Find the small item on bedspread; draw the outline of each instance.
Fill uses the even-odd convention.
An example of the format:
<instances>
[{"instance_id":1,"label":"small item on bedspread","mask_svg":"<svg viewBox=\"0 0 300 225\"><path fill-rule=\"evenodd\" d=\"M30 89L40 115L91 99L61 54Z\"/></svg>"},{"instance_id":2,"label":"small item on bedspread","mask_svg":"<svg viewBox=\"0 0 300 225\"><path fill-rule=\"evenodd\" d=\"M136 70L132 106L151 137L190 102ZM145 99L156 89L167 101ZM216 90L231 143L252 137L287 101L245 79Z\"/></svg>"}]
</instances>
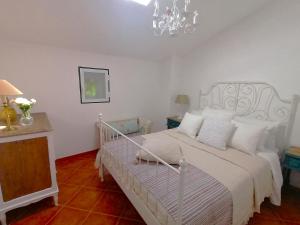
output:
<instances>
[{"instance_id":1,"label":"small item on bedspread","mask_svg":"<svg viewBox=\"0 0 300 225\"><path fill-rule=\"evenodd\" d=\"M143 143L142 147L143 147L163 160L167 163L170 164L175 164L179 165L179 161L183 158L183 154L181 148L179 144L162 139L154 138L150 138L152 139L146 139ZM157 161L155 158L145 151L141 149L142 150L138 151L136 155L137 159L142 159L142 160L155 162Z\"/></svg>"}]
</instances>

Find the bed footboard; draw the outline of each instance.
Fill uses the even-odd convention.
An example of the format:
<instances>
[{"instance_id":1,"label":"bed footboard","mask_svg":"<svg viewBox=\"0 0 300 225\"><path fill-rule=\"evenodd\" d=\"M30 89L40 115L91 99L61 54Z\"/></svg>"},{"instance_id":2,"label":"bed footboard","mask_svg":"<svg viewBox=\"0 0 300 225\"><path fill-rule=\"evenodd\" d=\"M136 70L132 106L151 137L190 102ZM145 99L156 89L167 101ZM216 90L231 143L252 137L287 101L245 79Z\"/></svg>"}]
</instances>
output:
<instances>
[{"instance_id":1,"label":"bed footboard","mask_svg":"<svg viewBox=\"0 0 300 225\"><path fill-rule=\"evenodd\" d=\"M177 207L176 218L174 218L176 225L181 225L183 217L183 205L184 187L184 183L186 167L186 162L184 158L180 161L178 169L170 165L137 142L133 139L123 134L119 131L104 121L101 113L98 117L97 125L99 129L99 133L100 149L97 158L99 169L99 174L101 181L104 181L104 165L109 162L105 161L107 157L104 157L104 145L108 142L113 143L117 143L117 148L121 155L126 158L130 152L130 147L134 146L134 147L140 151L143 151L151 156L156 160L155 162L143 161L140 159L136 159L136 165L142 165L140 164L148 165L151 163L152 166L155 167L157 179L159 175L159 168L163 167L166 172L166 184L164 188L166 188L166 193L169 194L168 190L170 186L170 178L171 174L179 176L177 187L177 192L176 201ZM136 208L140 207L142 201L135 205L137 199L133 199L132 195L134 191L126 188L126 190L122 187L121 178L118 183L127 196ZM145 221L154 215L148 215L152 210L146 210L142 211L138 210ZM110 171L109 165L105 167L115 176L118 177L122 177L122 174L116 174L116 171ZM122 140L120 143L120 138Z\"/></svg>"}]
</instances>

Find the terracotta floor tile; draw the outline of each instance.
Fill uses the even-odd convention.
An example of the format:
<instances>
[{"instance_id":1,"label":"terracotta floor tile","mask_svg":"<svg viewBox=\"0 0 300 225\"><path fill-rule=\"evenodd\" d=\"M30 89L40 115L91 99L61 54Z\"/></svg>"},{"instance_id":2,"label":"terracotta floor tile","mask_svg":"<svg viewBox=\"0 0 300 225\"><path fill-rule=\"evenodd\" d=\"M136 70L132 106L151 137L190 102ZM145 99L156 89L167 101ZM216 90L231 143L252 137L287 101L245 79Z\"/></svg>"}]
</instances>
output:
<instances>
[{"instance_id":1,"label":"terracotta floor tile","mask_svg":"<svg viewBox=\"0 0 300 225\"><path fill-rule=\"evenodd\" d=\"M144 221L143 220L137 211L132 204L128 201L122 214L122 217L129 218L127 219L132 219L140 221Z\"/></svg>"},{"instance_id":2,"label":"terracotta floor tile","mask_svg":"<svg viewBox=\"0 0 300 225\"><path fill-rule=\"evenodd\" d=\"M80 156L84 158L88 158L94 161L96 157L98 150L99 149L90 151L80 154Z\"/></svg>"},{"instance_id":3,"label":"terracotta floor tile","mask_svg":"<svg viewBox=\"0 0 300 225\"><path fill-rule=\"evenodd\" d=\"M59 184L59 189L58 200L59 204L64 204L72 199L79 190L81 187L77 185L65 184L61 184L60 186Z\"/></svg>"},{"instance_id":4,"label":"terracotta floor tile","mask_svg":"<svg viewBox=\"0 0 300 225\"><path fill-rule=\"evenodd\" d=\"M72 207L86 210L90 210L95 204L97 201L103 194L100 190L95 190L83 188L75 196L67 205Z\"/></svg>"},{"instance_id":5,"label":"terracotta floor tile","mask_svg":"<svg viewBox=\"0 0 300 225\"><path fill-rule=\"evenodd\" d=\"M74 159L72 160L56 160L56 166L57 170L70 169L78 169L76 168L76 164L74 164L74 162L78 161Z\"/></svg>"},{"instance_id":6,"label":"terracotta floor tile","mask_svg":"<svg viewBox=\"0 0 300 225\"><path fill-rule=\"evenodd\" d=\"M57 182L60 183L64 183L76 172L72 169L64 169L62 170L57 170L56 177L57 175Z\"/></svg>"},{"instance_id":7,"label":"terracotta floor tile","mask_svg":"<svg viewBox=\"0 0 300 225\"><path fill-rule=\"evenodd\" d=\"M51 198L47 198L35 203L29 205L24 207L17 208L6 213L8 223L12 223L21 220L34 214L38 214L44 210L46 210L53 207L54 205L53 198L49 197Z\"/></svg>"},{"instance_id":8,"label":"terracotta floor tile","mask_svg":"<svg viewBox=\"0 0 300 225\"><path fill-rule=\"evenodd\" d=\"M74 165L77 169L81 169L83 168L89 164L90 165L92 163L90 159L86 158L81 158L78 160L73 162L71 165Z\"/></svg>"},{"instance_id":9,"label":"terracotta floor tile","mask_svg":"<svg viewBox=\"0 0 300 225\"><path fill-rule=\"evenodd\" d=\"M120 225L146 225L146 223L142 221L137 221L126 219L120 219L119 223L117 224Z\"/></svg>"},{"instance_id":10,"label":"terracotta floor tile","mask_svg":"<svg viewBox=\"0 0 300 225\"><path fill-rule=\"evenodd\" d=\"M90 172L84 171L80 171L79 173L79 171L75 173L64 183L78 185L84 185L87 181L89 179L94 175Z\"/></svg>"},{"instance_id":11,"label":"terracotta floor tile","mask_svg":"<svg viewBox=\"0 0 300 225\"><path fill-rule=\"evenodd\" d=\"M86 187L93 187L101 189L101 188L104 189L105 189L104 184L104 182L101 182L100 178L99 178L98 174L95 174L89 178L85 184Z\"/></svg>"},{"instance_id":12,"label":"terracotta floor tile","mask_svg":"<svg viewBox=\"0 0 300 225\"><path fill-rule=\"evenodd\" d=\"M31 206L26 206L28 207L23 207L12 210L6 213L7 221L8 224L13 223L17 221L21 220L26 217L31 215L33 213L28 212L28 209L27 208Z\"/></svg>"},{"instance_id":13,"label":"terracotta floor tile","mask_svg":"<svg viewBox=\"0 0 300 225\"><path fill-rule=\"evenodd\" d=\"M285 225L300 225L300 221L292 222L294 221L282 221L282 224Z\"/></svg>"},{"instance_id":14,"label":"terracotta floor tile","mask_svg":"<svg viewBox=\"0 0 300 225\"><path fill-rule=\"evenodd\" d=\"M248 225L285 225L285 223L279 220L268 218L257 216L252 220L250 221Z\"/></svg>"},{"instance_id":15,"label":"terracotta floor tile","mask_svg":"<svg viewBox=\"0 0 300 225\"><path fill-rule=\"evenodd\" d=\"M42 225L47 223L54 215L58 213L59 210L61 210L61 207L57 206L59 207L53 207L46 209L44 209L37 213L30 215L23 219L17 221L17 222L11 224L14 225L22 225L26 224L31 225Z\"/></svg>"},{"instance_id":16,"label":"terracotta floor tile","mask_svg":"<svg viewBox=\"0 0 300 225\"><path fill-rule=\"evenodd\" d=\"M50 224L61 225L75 225L84 223L84 225L138 225L145 224L142 219L126 197L110 174L105 169L105 176L103 184L98 176L98 170L94 169L93 166L96 155L96 150L91 153L87 153L62 159L56 160L57 170L57 177L60 189L59 198L59 204L66 204L69 200L68 206L64 207L54 207L52 198L48 198L37 203L8 212L7 215L8 222L17 225L45 225L46 221L50 218ZM288 187L283 188L282 203L282 207L273 206L267 199L262 205L260 214L255 213L254 217L250 220L248 225L300 225L300 190L296 188ZM93 213L89 215L87 210L93 207Z\"/></svg>"},{"instance_id":17,"label":"terracotta floor tile","mask_svg":"<svg viewBox=\"0 0 300 225\"><path fill-rule=\"evenodd\" d=\"M295 207L299 209L300 203L300 189L291 187L287 189L289 190L284 189L282 196L282 206L286 207L290 207L291 208ZM280 211L280 206L279 209Z\"/></svg>"},{"instance_id":18,"label":"terracotta floor tile","mask_svg":"<svg viewBox=\"0 0 300 225\"><path fill-rule=\"evenodd\" d=\"M69 158L65 160L57 160L56 162L56 166L58 170L65 169L71 169L76 170L80 169L84 166L91 161L90 159L78 157L74 157L76 158Z\"/></svg>"},{"instance_id":19,"label":"terracotta floor tile","mask_svg":"<svg viewBox=\"0 0 300 225\"><path fill-rule=\"evenodd\" d=\"M278 207L273 205L268 201L270 200L265 200L265 201L261 206L261 212L259 213L255 213L254 216L258 215L262 217L274 219L278 219L279 221L280 217L276 210L277 210Z\"/></svg>"},{"instance_id":20,"label":"terracotta floor tile","mask_svg":"<svg viewBox=\"0 0 300 225\"><path fill-rule=\"evenodd\" d=\"M123 211L123 210L126 205L126 198L124 194L116 192L106 191L102 193L104 194L103 195L102 198L99 200L93 209L93 211L103 213L112 215L116 216L120 216Z\"/></svg>"},{"instance_id":21,"label":"terracotta floor tile","mask_svg":"<svg viewBox=\"0 0 300 225\"><path fill-rule=\"evenodd\" d=\"M95 174L89 178L85 184L86 187L91 187L98 188L104 190L108 190L117 191L121 192L121 190L117 183L116 182L111 176L112 175L107 175L104 177L104 181L102 183L99 177L98 173L97 173Z\"/></svg>"},{"instance_id":22,"label":"terracotta floor tile","mask_svg":"<svg viewBox=\"0 0 300 225\"><path fill-rule=\"evenodd\" d=\"M81 168L81 170L89 170L93 172L99 171L98 170L97 168L96 170L94 163L95 165L95 161L93 160L87 160L86 164L84 164Z\"/></svg>"},{"instance_id":23,"label":"terracotta floor tile","mask_svg":"<svg viewBox=\"0 0 300 225\"><path fill-rule=\"evenodd\" d=\"M284 203L283 202L282 206L277 209L276 212L282 220L299 221L300 221L300 203L299 201L298 206L292 204Z\"/></svg>"},{"instance_id":24,"label":"terracotta floor tile","mask_svg":"<svg viewBox=\"0 0 300 225\"><path fill-rule=\"evenodd\" d=\"M83 225L116 225L117 221L118 221L118 217L114 217L105 215L97 214L92 213L92 214L89 215L87 219L84 223Z\"/></svg>"},{"instance_id":25,"label":"terracotta floor tile","mask_svg":"<svg viewBox=\"0 0 300 225\"><path fill-rule=\"evenodd\" d=\"M47 224L52 225L78 225L82 224L83 220L87 217L88 213L89 212L86 212L74 209L66 208L64 208Z\"/></svg>"}]
</instances>

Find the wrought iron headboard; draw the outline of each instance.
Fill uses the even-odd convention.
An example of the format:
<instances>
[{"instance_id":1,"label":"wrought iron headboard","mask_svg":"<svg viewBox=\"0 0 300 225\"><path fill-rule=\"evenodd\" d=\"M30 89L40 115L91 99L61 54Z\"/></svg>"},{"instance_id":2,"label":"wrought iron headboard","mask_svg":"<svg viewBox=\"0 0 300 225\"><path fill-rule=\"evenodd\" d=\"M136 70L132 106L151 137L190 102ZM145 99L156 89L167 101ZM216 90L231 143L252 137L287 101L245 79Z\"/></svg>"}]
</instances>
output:
<instances>
[{"instance_id":1,"label":"wrought iron headboard","mask_svg":"<svg viewBox=\"0 0 300 225\"><path fill-rule=\"evenodd\" d=\"M286 132L285 143L288 145L294 122L297 108L297 104L299 100L299 96L295 94L291 100L285 100L281 99L276 89L267 83L261 82L219 82L212 85L208 92L204 93L200 92L200 109L207 107L218 109L224 109L236 112L237 115L256 119L272 121L278 121L286 124Z\"/></svg>"}]
</instances>

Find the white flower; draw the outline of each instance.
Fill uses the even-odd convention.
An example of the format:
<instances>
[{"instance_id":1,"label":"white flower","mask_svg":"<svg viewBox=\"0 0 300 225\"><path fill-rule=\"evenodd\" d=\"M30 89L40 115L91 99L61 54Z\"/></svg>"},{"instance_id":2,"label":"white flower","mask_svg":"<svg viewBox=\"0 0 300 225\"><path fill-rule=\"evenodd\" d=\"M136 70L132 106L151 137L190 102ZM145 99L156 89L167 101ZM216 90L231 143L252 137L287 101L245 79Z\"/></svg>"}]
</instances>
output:
<instances>
[{"instance_id":1,"label":"white flower","mask_svg":"<svg viewBox=\"0 0 300 225\"><path fill-rule=\"evenodd\" d=\"M28 99L20 97L18 98L16 98L15 101L16 104L20 104L27 105L31 104L31 103Z\"/></svg>"},{"instance_id":2,"label":"white flower","mask_svg":"<svg viewBox=\"0 0 300 225\"><path fill-rule=\"evenodd\" d=\"M34 99L33 98L29 100L25 98L21 97L17 98L13 101L17 104L20 105L31 105L36 104L37 101Z\"/></svg>"}]
</instances>

